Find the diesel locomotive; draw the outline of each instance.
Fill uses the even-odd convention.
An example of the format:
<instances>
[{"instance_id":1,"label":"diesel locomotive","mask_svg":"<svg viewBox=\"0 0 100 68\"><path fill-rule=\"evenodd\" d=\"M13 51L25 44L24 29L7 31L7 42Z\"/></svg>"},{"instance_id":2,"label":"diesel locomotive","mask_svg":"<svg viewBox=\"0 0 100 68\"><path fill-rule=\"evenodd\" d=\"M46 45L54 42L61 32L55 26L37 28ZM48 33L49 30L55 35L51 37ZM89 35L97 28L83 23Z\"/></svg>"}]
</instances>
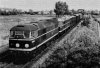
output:
<instances>
[{"instance_id":1,"label":"diesel locomotive","mask_svg":"<svg viewBox=\"0 0 100 68\"><path fill-rule=\"evenodd\" d=\"M27 23L29 24L20 24L15 26L10 29L9 45L9 51L12 52L24 53L28 53L32 52L40 47L44 46L44 44L46 44L52 41L57 39L58 37L59 39L59 36L63 35L67 30L69 28L80 22L80 21L82 18L83 17L79 14L72 16L70 16L70 17L66 19L66 16L62 17L63 18L58 18L48 19L44 21L40 20L42 21Z\"/></svg>"}]
</instances>

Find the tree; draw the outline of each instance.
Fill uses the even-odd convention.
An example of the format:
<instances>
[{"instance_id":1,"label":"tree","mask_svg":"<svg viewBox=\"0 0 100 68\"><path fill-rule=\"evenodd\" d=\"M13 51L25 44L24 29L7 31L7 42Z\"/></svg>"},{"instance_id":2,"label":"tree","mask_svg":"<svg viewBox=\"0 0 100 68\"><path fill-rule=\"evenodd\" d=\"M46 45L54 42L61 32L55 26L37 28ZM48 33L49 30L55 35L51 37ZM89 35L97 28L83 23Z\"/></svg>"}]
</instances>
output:
<instances>
[{"instance_id":1,"label":"tree","mask_svg":"<svg viewBox=\"0 0 100 68\"><path fill-rule=\"evenodd\" d=\"M52 10L51 11L50 9L49 14L52 15Z\"/></svg>"},{"instance_id":2,"label":"tree","mask_svg":"<svg viewBox=\"0 0 100 68\"><path fill-rule=\"evenodd\" d=\"M73 9L71 10L72 14L76 14L78 12Z\"/></svg>"},{"instance_id":3,"label":"tree","mask_svg":"<svg viewBox=\"0 0 100 68\"><path fill-rule=\"evenodd\" d=\"M58 17L60 15L68 14L68 4L67 6L66 2L64 2L58 1L59 2L56 2L54 11Z\"/></svg>"},{"instance_id":4,"label":"tree","mask_svg":"<svg viewBox=\"0 0 100 68\"><path fill-rule=\"evenodd\" d=\"M29 9L28 13L29 11L29 14L33 15L34 13L32 9Z\"/></svg>"},{"instance_id":5,"label":"tree","mask_svg":"<svg viewBox=\"0 0 100 68\"><path fill-rule=\"evenodd\" d=\"M12 15L17 15L18 13L17 9L13 9L12 11Z\"/></svg>"},{"instance_id":6,"label":"tree","mask_svg":"<svg viewBox=\"0 0 100 68\"><path fill-rule=\"evenodd\" d=\"M41 15L45 14L43 13L45 12L41 11Z\"/></svg>"},{"instance_id":7,"label":"tree","mask_svg":"<svg viewBox=\"0 0 100 68\"><path fill-rule=\"evenodd\" d=\"M69 14L68 5L67 6L66 2L64 2L64 9L65 13L63 14Z\"/></svg>"}]
</instances>

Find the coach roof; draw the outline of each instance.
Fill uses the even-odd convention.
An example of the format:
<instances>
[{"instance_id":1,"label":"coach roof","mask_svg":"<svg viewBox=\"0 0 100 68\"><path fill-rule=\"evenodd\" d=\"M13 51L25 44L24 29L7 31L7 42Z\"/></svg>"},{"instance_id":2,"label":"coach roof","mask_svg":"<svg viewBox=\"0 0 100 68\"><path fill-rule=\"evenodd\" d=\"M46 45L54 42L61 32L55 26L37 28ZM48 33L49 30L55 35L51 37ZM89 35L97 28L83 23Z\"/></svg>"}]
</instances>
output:
<instances>
[{"instance_id":1,"label":"coach roof","mask_svg":"<svg viewBox=\"0 0 100 68\"><path fill-rule=\"evenodd\" d=\"M13 26L15 27L11 28L11 31L34 31L38 29L38 26L34 24L33 25L31 24L24 24L22 25Z\"/></svg>"}]
</instances>

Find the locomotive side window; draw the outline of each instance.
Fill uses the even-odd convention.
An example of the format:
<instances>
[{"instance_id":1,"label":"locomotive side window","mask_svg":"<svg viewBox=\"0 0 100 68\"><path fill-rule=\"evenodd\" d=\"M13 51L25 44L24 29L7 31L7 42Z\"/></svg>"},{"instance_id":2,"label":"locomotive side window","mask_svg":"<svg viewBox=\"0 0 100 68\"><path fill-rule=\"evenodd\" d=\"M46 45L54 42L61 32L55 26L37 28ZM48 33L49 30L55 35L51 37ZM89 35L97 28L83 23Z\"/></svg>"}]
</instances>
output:
<instances>
[{"instance_id":1,"label":"locomotive side window","mask_svg":"<svg viewBox=\"0 0 100 68\"><path fill-rule=\"evenodd\" d=\"M24 31L25 38L29 38L30 34L30 31Z\"/></svg>"},{"instance_id":2,"label":"locomotive side window","mask_svg":"<svg viewBox=\"0 0 100 68\"><path fill-rule=\"evenodd\" d=\"M31 34L31 36L36 38L38 36L38 32L36 31L32 31Z\"/></svg>"},{"instance_id":3,"label":"locomotive side window","mask_svg":"<svg viewBox=\"0 0 100 68\"><path fill-rule=\"evenodd\" d=\"M14 37L14 31L10 31L10 37Z\"/></svg>"}]
</instances>

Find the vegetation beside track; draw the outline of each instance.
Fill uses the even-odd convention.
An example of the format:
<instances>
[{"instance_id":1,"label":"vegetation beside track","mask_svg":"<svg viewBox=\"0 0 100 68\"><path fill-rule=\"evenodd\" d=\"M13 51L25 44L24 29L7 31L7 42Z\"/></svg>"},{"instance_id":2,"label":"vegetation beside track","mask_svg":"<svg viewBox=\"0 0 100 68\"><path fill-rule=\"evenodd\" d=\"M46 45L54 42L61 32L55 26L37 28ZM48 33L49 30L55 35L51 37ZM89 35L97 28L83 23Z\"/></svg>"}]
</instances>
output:
<instances>
[{"instance_id":1,"label":"vegetation beside track","mask_svg":"<svg viewBox=\"0 0 100 68\"><path fill-rule=\"evenodd\" d=\"M94 18L91 18L89 19L85 22L84 22L76 27L74 31L73 31L64 38L66 40L62 42L64 43L62 44L54 50L52 54L46 59L44 63L40 65L40 68L64 68L68 67L66 68L89 68L87 67L92 68L99 68L100 60L100 46L98 42L99 41L98 32L99 34L97 27L98 22L97 24L97 22L92 19ZM89 22L87 25L83 25L83 23L86 23Z\"/></svg>"}]
</instances>

